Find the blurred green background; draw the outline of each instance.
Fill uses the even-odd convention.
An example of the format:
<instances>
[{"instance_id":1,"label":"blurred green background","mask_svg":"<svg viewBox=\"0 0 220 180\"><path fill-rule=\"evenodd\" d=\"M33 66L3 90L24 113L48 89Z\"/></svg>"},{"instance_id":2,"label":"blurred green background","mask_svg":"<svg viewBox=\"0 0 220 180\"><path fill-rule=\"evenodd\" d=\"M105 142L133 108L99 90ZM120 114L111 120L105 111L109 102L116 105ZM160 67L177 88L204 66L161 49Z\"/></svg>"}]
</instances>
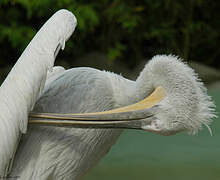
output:
<instances>
[{"instance_id":1,"label":"blurred green background","mask_svg":"<svg viewBox=\"0 0 220 180\"><path fill-rule=\"evenodd\" d=\"M55 65L61 65L67 68L81 66L86 66L113 71L131 79L135 79L146 62L153 56L157 54L172 54L180 56L194 68L209 89L209 93L215 101L217 106L217 112L220 112L220 60L220 1L208 0L125 0L58 0L0 0L0 82L2 82L29 42L40 28L51 15L61 8L65 8L73 12L77 18L78 25L73 35L67 43L65 51L59 53ZM139 131L125 131L110 152L96 168L92 170L84 180L112 179L123 180L139 179L164 180L191 180L208 180L220 180L220 122L216 118L212 126L214 136L210 136L207 129L202 131L197 136L190 136L184 133L169 137L164 137Z\"/></svg>"},{"instance_id":2,"label":"blurred green background","mask_svg":"<svg viewBox=\"0 0 220 180\"><path fill-rule=\"evenodd\" d=\"M103 54L107 57L98 64L106 64L108 70L113 70L117 63L131 71L137 67L143 59L149 59L156 54L168 54L172 53L181 57L186 61L191 62L192 60L219 69L220 65L219 57L220 55L220 15L219 11L220 7L220 1L208 0L140 0L138 1L132 0L43 0L0 0L0 50L1 48L0 64L1 72L0 77L4 78L12 66L16 61L34 35L44 23L53 13L62 8L66 8L74 13L78 21L78 25L74 34L68 42L64 53L60 53L55 64L64 65L66 68L83 65L77 60L83 56L93 53ZM102 68L96 63L96 59L89 65ZM84 59L83 63L88 66L87 62ZM122 72L117 69L116 72Z\"/></svg>"}]
</instances>

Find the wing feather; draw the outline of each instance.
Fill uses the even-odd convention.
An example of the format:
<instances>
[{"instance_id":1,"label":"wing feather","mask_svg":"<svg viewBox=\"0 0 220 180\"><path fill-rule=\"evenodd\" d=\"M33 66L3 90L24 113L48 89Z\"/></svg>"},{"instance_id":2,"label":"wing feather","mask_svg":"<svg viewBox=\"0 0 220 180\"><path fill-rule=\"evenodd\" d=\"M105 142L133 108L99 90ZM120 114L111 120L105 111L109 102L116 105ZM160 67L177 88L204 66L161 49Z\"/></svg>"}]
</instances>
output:
<instances>
[{"instance_id":1,"label":"wing feather","mask_svg":"<svg viewBox=\"0 0 220 180\"><path fill-rule=\"evenodd\" d=\"M22 54L3 83L0 88L0 107L1 111L0 116L0 134L1 138L0 143L0 177L6 177L16 149L21 132L25 134L28 120L28 114L34 105L44 86L47 74L47 70L52 68L55 60L54 53L58 45L64 46L66 40L67 40L74 30L76 25L76 20L73 14L66 10L60 10L51 17L38 32Z\"/></svg>"}]
</instances>

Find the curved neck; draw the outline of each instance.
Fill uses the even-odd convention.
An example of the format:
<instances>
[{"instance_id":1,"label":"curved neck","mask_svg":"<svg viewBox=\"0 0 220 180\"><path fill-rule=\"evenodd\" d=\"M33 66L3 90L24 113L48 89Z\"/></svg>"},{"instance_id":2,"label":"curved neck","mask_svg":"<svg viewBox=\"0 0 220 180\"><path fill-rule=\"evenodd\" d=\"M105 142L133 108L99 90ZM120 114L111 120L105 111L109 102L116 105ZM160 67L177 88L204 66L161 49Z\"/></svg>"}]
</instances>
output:
<instances>
[{"instance_id":1,"label":"curved neck","mask_svg":"<svg viewBox=\"0 0 220 180\"><path fill-rule=\"evenodd\" d=\"M108 77L109 78L112 85L113 96L116 103L115 108L116 108L132 104L137 102L143 99L149 95L152 91L150 90L153 88L143 88L139 87L139 84L142 84L142 79L140 83L138 81L134 81L127 79L120 75L109 72L106 72Z\"/></svg>"}]
</instances>

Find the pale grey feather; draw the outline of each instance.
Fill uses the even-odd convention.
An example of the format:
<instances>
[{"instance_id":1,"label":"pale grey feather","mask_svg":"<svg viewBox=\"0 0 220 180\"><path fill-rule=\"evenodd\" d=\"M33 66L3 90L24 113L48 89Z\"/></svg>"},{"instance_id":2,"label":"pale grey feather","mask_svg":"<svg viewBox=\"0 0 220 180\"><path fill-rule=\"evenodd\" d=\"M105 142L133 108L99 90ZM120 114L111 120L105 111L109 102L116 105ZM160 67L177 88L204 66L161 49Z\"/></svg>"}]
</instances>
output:
<instances>
[{"instance_id":1,"label":"pale grey feather","mask_svg":"<svg viewBox=\"0 0 220 180\"><path fill-rule=\"evenodd\" d=\"M76 179L80 177L100 160L103 155L107 153L111 146L120 134L122 130L100 129L90 129L68 128L38 127L30 126L26 135L23 136L20 146L17 152L12 175L16 175L21 176L22 179L39 179L43 180L50 179ZM66 71L45 87L44 94L40 97L35 106L34 111L40 112L73 113L91 112L102 111L112 109L115 107L115 102L113 96L112 86L108 77L108 73L89 68L75 68ZM21 164L18 162L24 162Z\"/></svg>"}]
</instances>

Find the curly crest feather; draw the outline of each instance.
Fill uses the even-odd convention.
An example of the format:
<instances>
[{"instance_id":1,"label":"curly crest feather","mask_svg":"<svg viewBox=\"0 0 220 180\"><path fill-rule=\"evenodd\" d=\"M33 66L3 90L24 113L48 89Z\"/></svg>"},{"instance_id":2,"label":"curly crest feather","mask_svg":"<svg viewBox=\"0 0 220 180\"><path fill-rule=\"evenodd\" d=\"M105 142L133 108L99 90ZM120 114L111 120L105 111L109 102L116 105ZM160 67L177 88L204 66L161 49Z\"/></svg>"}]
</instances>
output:
<instances>
[{"instance_id":1,"label":"curly crest feather","mask_svg":"<svg viewBox=\"0 0 220 180\"><path fill-rule=\"evenodd\" d=\"M207 95L207 91L205 87L192 68L190 68L187 64L183 63L181 59L175 56L171 55L158 55L154 57L147 63L137 80L137 88L140 92L138 93L142 94L148 90L149 94L155 87L161 86L165 89L166 93L166 97L159 103L159 111L155 116L157 120L155 125L158 130L163 128L164 134L170 135L171 132L177 131L187 130L189 133L194 134L198 132L202 127L203 124L208 128L211 134L211 130L209 127L213 117L215 117L214 108L215 106L211 98Z\"/></svg>"}]
</instances>

